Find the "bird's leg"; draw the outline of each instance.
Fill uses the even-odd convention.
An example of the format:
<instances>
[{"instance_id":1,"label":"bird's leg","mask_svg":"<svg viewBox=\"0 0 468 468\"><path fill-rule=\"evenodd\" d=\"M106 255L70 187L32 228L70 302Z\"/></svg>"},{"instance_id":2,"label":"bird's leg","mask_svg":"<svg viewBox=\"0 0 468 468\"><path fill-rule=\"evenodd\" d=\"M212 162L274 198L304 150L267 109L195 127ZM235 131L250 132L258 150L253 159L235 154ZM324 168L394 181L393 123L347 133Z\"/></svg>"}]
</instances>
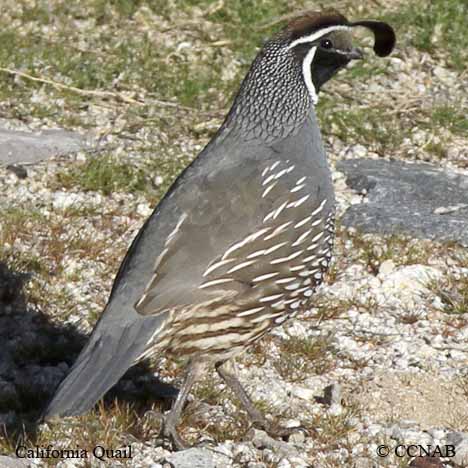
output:
<instances>
[{"instance_id":1,"label":"bird's leg","mask_svg":"<svg viewBox=\"0 0 468 468\"><path fill-rule=\"evenodd\" d=\"M272 423L266 419L264 415L255 407L253 402L236 376L235 373L234 367L231 361L226 361L216 366L216 370L220 376L233 392L239 399L242 405L247 412L252 421L253 425L259 427L267 432L274 437L286 437L297 431L299 428L295 427L291 428L282 427Z\"/></svg>"},{"instance_id":2,"label":"bird's leg","mask_svg":"<svg viewBox=\"0 0 468 468\"><path fill-rule=\"evenodd\" d=\"M161 437L162 439L166 438L170 440L176 450L182 450L188 447L187 443L181 438L177 431L177 426L184 406L188 396L194 384L202 372L205 366L199 362L190 362L184 381L179 391L176 399L170 411L163 420L163 424L161 432Z\"/></svg>"}]
</instances>

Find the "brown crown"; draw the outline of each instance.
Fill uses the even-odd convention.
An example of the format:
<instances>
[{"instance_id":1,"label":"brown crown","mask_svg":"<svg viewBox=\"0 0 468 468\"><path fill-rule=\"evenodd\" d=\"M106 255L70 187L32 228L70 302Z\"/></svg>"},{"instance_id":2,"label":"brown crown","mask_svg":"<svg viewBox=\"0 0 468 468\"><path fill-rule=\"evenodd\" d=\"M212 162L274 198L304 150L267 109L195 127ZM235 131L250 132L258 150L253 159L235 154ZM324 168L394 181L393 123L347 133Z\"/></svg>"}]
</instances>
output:
<instances>
[{"instance_id":1,"label":"brown crown","mask_svg":"<svg viewBox=\"0 0 468 468\"><path fill-rule=\"evenodd\" d=\"M292 40L296 40L298 38L312 33L320 29L336 25L349 25L348 20L336 10L331 9L323 11L311 11L304 13L300 16L292 19L283 31L289 34Z\"/></svg>"}]
</instances>

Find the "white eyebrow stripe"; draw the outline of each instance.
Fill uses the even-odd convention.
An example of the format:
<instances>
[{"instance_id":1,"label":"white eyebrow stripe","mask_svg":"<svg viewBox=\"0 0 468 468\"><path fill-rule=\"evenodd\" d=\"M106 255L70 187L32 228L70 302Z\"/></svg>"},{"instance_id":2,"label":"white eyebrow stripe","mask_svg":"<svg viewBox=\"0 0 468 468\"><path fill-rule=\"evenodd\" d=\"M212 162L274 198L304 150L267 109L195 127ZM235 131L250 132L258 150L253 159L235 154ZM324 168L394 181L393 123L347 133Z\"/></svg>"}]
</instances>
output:
<instances>
[{"instance_id":1,"label":"white eyebrow stripe","mask_svg":"<svg viewBox=\"0 0 468 468\"><path fill-rule=\"evenodd\" d=\"M317 91L313 83L312 78L312 62L316 52L317 46L310 49L305 57L303 61L302 67L302 71L305 84L308 90L313 104L316 105L318 101L318 96Z\"/></svg>"},{"instance_id":2,"label":"white eyebrow stripe","mask_svg":"<svg viewBox=\"0 0 468 468\"><path fill-rule=\"evenodd\" d=\"M351 26L341 25L336 25L321 29L312 34L308 36L302 37L292 42L288 47L289 50L300 44L302 44L316 41L316 40L329 33L334 31L347 30L351 30Z\"/></svg>"}]
</instances>

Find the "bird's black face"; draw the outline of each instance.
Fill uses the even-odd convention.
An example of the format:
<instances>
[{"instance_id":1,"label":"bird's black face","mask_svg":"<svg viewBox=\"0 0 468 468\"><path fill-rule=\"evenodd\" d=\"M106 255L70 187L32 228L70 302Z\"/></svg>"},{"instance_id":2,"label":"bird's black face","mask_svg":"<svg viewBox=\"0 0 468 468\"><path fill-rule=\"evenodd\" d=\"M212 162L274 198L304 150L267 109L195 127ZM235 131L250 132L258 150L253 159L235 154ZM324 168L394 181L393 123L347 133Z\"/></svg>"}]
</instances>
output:
<instances>
[{"instance_id":1,"label":"bird's black face","mask_svg":"<svg viewBox=\"0 0 468 468\"><path fill-rule=\"evenodd\" d=\"M327 31L323 34L319 32L300 38L291 44L303 73L305 83L309 90L315 102L318 93L323 85L341 69L345 67L352 59L359 59L363 57L361 50L353 46L351 33L346 28L337 30Z\"/></svg>"},{"instance_id":2,"label":"bird's black face","mask_svg":"<svg viewBox=\"0 0 468 468\"><path fill-rule=\"evenodd\" d=\"M360 49L352 46L351 36L348 32L341 31L331 33L321 38L315 46L316 50L311 65L311 76L313 84L318 93L321 87L341 69L345 67L352 59L361 59L363 55Z\"/></svg>"},{"instance_id":3,"label":"bird's black face","mask_svg":"<svg viewBox=\"0 0 468 468\"><path fill-rule=\"evenodd\" d=\"M285 36L289 39L288 49L292 50L302 71L304 82L314 103L317 102L319 89L341 69L347 66L351 60L363 58L362 52L354 46L351 34L352 29L356 27L363 27L373 32L374 36L374 51L378 56L383 57L390 54L395 44L395 34L392 28L386 23L373 20L363 20L349 23L345 17L334 11L324 14L313 12L292 21L284 31Z\"/></svg>"}]
</instances>

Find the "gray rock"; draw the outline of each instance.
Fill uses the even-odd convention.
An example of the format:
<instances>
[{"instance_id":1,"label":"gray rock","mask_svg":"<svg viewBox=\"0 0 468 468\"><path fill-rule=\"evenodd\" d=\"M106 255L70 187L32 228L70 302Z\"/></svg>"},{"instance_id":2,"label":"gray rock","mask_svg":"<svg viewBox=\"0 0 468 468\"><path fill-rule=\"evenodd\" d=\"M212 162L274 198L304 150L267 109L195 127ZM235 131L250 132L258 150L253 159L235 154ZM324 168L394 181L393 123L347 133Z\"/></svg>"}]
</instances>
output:
<instances>
[{"instance_id":1,"label":"gray rock","mask_svg":"<svg viewBox=\"0 0 468 468\"><path fill-rule=\"evenodd\" d=\"M405 234L420 238L458 241L468 246L468 177L441 170L432 165L423 163L411 164L397 161L353 159L338 162L337 169L347 175L347 185L360 192L365 188L368 193L368 203L351 206L344 215L342 221L345 226L354 227L362 231L383 234Z\"/></svg>"},{"instance_id":2,"label":"gray rock","mask_svg":"<svg viewBox=\"0 0 468 468\"><path fill-rule=\"evenodd\" d=\"M165 461L169 463L175 468L217 468L211 451L201 448L191 448L183 451L176 452L167 457Z\"/></svg>"},{"instance_id":3,"label":"gray rock","mask_svg":"<svg viewBox=\"0 0 468 468\"><path fill-rule=\"evenodd\" d=\"M468 441L468 434L463 432L451 432L446 435L445 440L446 444L457 446L461 444L462 442L467 441Z\"/></svg>"},{"instance_id":4,"label":"gray rock","mask_svg":"<svg viewBox=\"0 0 468 468\"><path fill-rule=\"evenodd\" d=\"M331 406L334 405L341 405L341 403L342 393L340 384L336 383L335 383L328 385L324 390L324 403Z\"/></svg>"},{"instance_id":5,"label":"gray rock","mask_svg":"<svg viewBox=\"0 0 468 468\"><path fill-rule=\"evenodd\" d=\"M455 457L451 458L451 462L461 467L468 467L468 439L464 439L461 443L456 446L455 453Z\"/></svg>"},{"instance_id":6,"label":"gray rock","mask_svg":"<svg viewBox=\"0 0 468 468\"><path fill-rule=\"evenodd\" d=\"M0 165L10 165L14 166L23 163L35 163L53 156L75 152L86 147L87 143L83 136L76 133L58 129L48 130L44 130L40 132L31 132L18 131L0 127Z\"/></svg>"},{"instance_id":7,"label":"gray rock","mask_svg":"<svg viewBox=\"0 0 468 468\"><path fill-rule=\"evenodd\" d=\"M286 456L291 456L298 455L298 452L292 446L287 443L280 440L276 440L271 437L264 431L252 428L247 435L247 436L252 442L255 447L259 449L268 449L276 453Z\"/></svg>"},{"instance_id":8,"label":"gray rock","mask_svg":"<svg viewBox=\"0 0 468 468\"><path fill-rule=\"evenodd\" d=\"M4 456L0 455L0 467L3 468L27 468L30 466L26 460L21 459L13 457Z\"/></svg>"}]
</instances>

